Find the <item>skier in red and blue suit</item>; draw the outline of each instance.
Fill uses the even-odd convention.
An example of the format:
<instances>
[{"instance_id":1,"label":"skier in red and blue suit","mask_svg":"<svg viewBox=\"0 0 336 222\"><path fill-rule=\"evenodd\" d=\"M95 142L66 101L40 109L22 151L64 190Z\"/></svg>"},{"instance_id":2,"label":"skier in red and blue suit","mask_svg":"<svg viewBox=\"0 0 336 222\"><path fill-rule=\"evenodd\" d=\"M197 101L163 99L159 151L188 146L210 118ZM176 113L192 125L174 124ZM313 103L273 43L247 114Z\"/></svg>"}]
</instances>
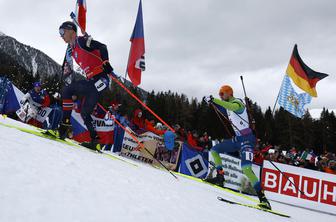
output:
<instances>
[{"instance_id":1,"label":"skier in red and blue suit","mask_svg":"<svg viewBox=\"0 0 336 222\"><path fill-rule=\"evenodd\" d=\"M63 100L62 104L63 110L63 119L59 131L61 140L67 136L67 134L70 124L70 118L73 107L73 103L72 96L75 95L84 97L81 108L81 115L90 134L91 140L91 148L96 149L99 139L92 122L93 122L91 115L97 103L99 98L106 89L108 89L109 83L108 73L113 75L113 69L109 62L108 53L106 45L94 40L89 36L77 36L77 27L73 22L65 21L59 28L60 35L68 45L67 55L64 63L69 67L63 66L64 69L70 69L69 73L64 72L64 86L62 90L62 96ZM86 79L84 80L74 81L71 76L72 65L71 60L67 62L69 56L73 57L76 62L85 73Z\"/></svg>"}]
</instances>

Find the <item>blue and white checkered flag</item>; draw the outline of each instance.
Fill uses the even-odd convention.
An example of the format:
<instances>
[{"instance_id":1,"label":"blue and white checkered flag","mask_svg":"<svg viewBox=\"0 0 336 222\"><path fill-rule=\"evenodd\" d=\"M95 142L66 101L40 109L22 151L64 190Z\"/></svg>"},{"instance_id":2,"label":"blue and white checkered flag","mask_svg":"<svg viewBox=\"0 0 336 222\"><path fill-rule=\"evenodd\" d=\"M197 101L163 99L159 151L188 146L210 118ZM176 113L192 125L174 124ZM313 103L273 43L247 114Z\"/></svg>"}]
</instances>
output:
<instances>
[{"instance_id":1,"label":"blue and white checkered flag","mask_svg":"<svg viewBox=\"0 0 336 222\"><path fill-rule=\"evenodd\" d=\"M285 75L280 91L279 95L278 104L286 110L292 114L300 118L305 114L305 111L304 106L309 103L311 102L312 98L309 94L305 93L297 94L291 84L291 81L287 74Z\"/></svg>"}]
</instances>

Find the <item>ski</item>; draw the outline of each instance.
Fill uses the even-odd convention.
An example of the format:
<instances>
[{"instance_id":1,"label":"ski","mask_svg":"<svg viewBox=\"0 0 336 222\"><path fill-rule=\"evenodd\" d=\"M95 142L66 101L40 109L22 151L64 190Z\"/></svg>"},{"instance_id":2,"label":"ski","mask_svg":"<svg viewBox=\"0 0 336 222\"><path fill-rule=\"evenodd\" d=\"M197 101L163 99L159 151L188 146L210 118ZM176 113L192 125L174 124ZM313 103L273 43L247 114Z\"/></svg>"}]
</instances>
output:
<instances>
[{"instance_id":1,"label":"ski","mask_svg":"<svg viewBox=\"0 0 336 222\"><path fill-rule=\"evenodd\" d=\"M100 150L100 146L99 144L99 149L97 148L92 147L92 144L88 142L83 142L78 144L80 145L87 148L88 149L93 151L97 153L104 153Z\"/></svg>"},{"instance_id":2,"label":"ski","mask_svg":"<svg viewBox=\"0 0 336 222\"><path fill-rule=\"evenodd\" d=\"M31 129L14 125L11 125L0 122L0 125L3 126L16 129L23 132L30 134L47 139L62 143L77 148L84 149L91 152L98 154L102 154L104 156L114 160L118 160L136 167L138 167L138 165L132 162L126 160L111 153L109 153L101 151L97 151L81 145L81 144L73 140L67 138L63 140L59 138L50 132L39 128L38 127L30 126Z\"/></svg>"},{"instance_id":3,"label":"ski","mask_svg":"<svg viewBox=\"0 0 336 222\"><path fill-rule=\"evenodd\" d=\"M275 211L260 207L261 206L250 204L246 204L242 203L229 200L219 196L217 198L219 201L226 202L226 203L238 205L250 208L252 208L262 211L274 214L279 216L284 217L290 218L290 216L279 212Z\"/></svg>"},{"instance_id":4,"label":"ski","mask_svg":"<svg viewBox=\"0 0 336 222\"><path fill-rule=\"evenodd\" d=\"M176 174L180 176L194 181L208 185L217 189L219 189L232 194L243 198L247 200L252 202L259 203L259 201L258 201L253 198L249 196L233 190L228 188L223 187L215 185L205 181L202 179L188 175L177 172L173 172Z\"/></svg>"}]
</instances>

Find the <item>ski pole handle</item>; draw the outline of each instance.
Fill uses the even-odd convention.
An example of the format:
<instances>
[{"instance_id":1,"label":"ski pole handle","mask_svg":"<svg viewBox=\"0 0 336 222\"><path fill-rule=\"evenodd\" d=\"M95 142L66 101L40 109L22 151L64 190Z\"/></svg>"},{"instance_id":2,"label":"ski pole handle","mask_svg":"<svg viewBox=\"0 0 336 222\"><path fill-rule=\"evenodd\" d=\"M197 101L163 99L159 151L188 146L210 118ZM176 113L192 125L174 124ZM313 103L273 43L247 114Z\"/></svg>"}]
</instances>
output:
<instances>
[{"instance_id":1,"label":"ski pole handle","mask_svg":"<svg viewBox=\"0 0 336 222\"><path fill-rule=\"evenodd\" d=\"M72 19L76 19L76 16L74 12L72 12L71 11L70 16Z\"/></svg>"}]
</instances>

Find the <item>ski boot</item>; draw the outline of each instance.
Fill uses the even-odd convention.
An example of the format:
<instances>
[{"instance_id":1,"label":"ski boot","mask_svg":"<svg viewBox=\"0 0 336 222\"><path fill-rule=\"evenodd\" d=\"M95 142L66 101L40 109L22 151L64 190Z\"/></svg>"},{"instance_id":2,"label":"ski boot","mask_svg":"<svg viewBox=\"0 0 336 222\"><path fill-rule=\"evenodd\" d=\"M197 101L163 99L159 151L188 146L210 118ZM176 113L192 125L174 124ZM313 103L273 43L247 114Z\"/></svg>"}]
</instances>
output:
<instances>
[{"instance_id":1,"label":"ski boot","mask_svg":"<svg viewBox=\"0 0 336 222\"><path fill-rule=\"evenodd\" d=\"M261 190L258 192L257 193L260 203L259 202L258 206L265 209L271 210L271 206L265 195L263 190Z\"/></svg>"},{"instance_id":2,"label":"ski boot","mask_svg":"<svg viewBox=\"0 0 336 222\"><path fill-rule=\"evenodd\" d=\"M222 168L218 168L216 174L217 172L216 177L209 177L203 180L205 181L212 184L222 187L224 187L225 178L224 177L224 170Z\"/></svg>"},{"instance_id":3,"label":"ski boot","mask_svg":"<svg viewBox=\"0 0 336 222\"><path fill-rule=\"evenodd\" d=\"M63 122L62 120L62 124L61 122L58 130L59 134L59 138L63 140L68 137L68 134L70 130L71 125L70 123L70 119L66 118Z\"/></svg>"},{"instance_id":4,"label":"ski boot","mask_svg":"<svg viewBox=\"0 0 336 222\"><path fill-rule=\"evenodd\" d=\"M97 151L100 152L101 152L101 147L99 141L100 139L98 135L94 135L96 136L92 139L91 140L91 147L92 149Z\"/></svg>"},{"instance_id":5,"label":"ski boot","mask_svg":"<svg viewBox=\"0 0 336 222\"><path fill-rule=\"evenodd\" d=\"M96 132L90 132L91 141L89 142L85 142L81 143L81 145L92 150L96 151L101 153L102 152L101 149L100 145L99 140L100 139Z\"/></svg>"}]
</instances>

